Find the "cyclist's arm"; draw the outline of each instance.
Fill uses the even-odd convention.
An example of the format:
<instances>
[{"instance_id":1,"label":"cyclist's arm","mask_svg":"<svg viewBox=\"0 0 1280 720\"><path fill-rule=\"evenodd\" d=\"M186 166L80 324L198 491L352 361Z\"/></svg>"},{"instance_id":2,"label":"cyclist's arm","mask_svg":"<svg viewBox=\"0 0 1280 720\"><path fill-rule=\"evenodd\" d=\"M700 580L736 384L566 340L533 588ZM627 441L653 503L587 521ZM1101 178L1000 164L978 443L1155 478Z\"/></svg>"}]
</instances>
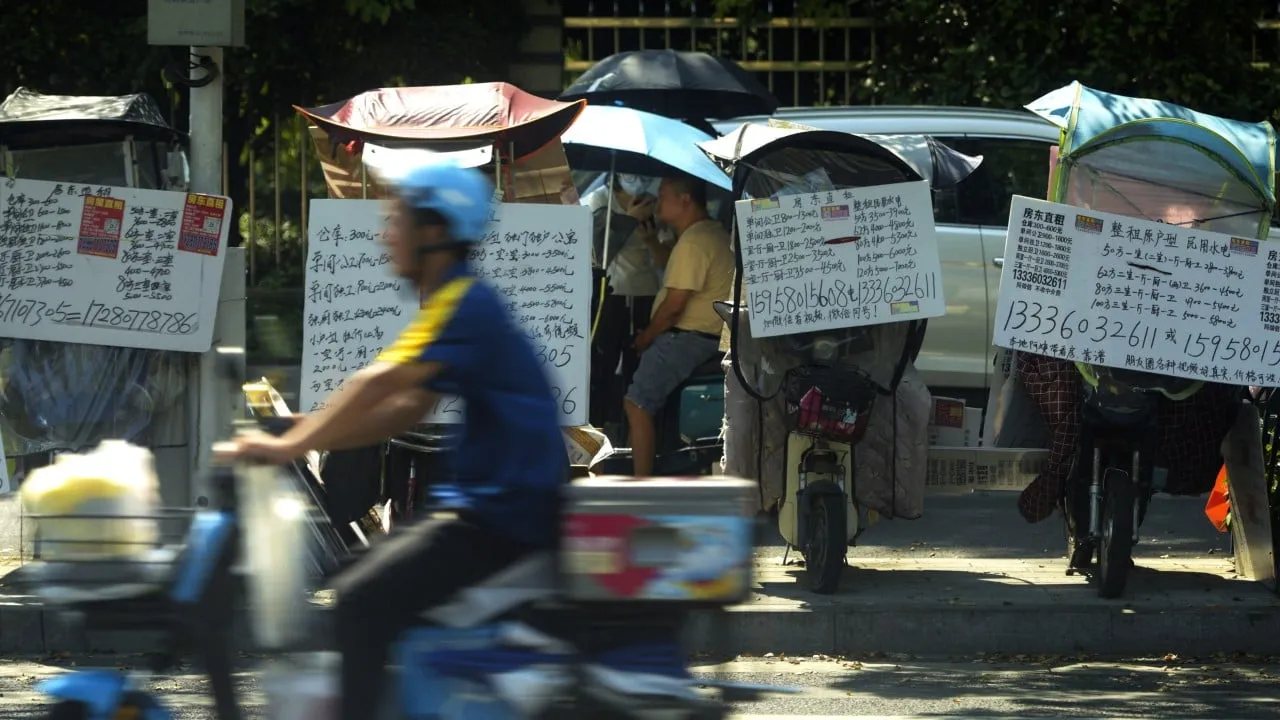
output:
<instances>
[{"instance_id":1,"label":"cyclist's arm","mask_svg":"<svg viewBox=\"0 0 1280 720\"><path fill-rule=\"evenodd\" d=\"M378 361L353 375L333 397L331 402L322 410L310 414L287 432L283 439L304 451L320 451L364 446L376 424L393 429L371 440L376 442L422 418L425 411L408 421L402 428L394 425L404 421L419 404L429 409L432 393L422 390L423 386L439 373L444 366L435 362L407 364ZM393 403L387 410L381 409L389 400ZM403 404L398 404L399 398L410 398Z\"/></svg>"},{"instance_id":2,"label":"cyclist's arm","mask_svg":"<svg viewBox=\"0 0 1280 720\"><path fill-rule=\"evenodd\" d=\"M375 362L353 375L319 415L299 423L285 438L307 450L328 450L340 443L345 447L372 434L370 414L391 398L417 397L426 409L430 407L430 399L416 395L420 389L433 396L432 382L449 366L464 366L475 362L477 348L476 335L491 326L491 320L476 316L473 306L466 302L474 280L461 279L448 283L430 296L416 318L391 346L383 350ZM411 419L409 407L402 407L399 412L388 411L385 421L390 430L374 440L380 440L425 416L425 410Z\"/></svg>"},{"instance_id":3,"label":"cyclist's arm","mask_svg":"<svg viewBox=\"0 0 1280 720\"><path fill-rule=\"evenodd\" d=\"M407 392L395 395L386 399L365 416L360 426L351 435L335 441L327 450L344 450L374 445L412 428L428 414L439 399L438 395L419 386Z\"/></svg>"}]
</instances>

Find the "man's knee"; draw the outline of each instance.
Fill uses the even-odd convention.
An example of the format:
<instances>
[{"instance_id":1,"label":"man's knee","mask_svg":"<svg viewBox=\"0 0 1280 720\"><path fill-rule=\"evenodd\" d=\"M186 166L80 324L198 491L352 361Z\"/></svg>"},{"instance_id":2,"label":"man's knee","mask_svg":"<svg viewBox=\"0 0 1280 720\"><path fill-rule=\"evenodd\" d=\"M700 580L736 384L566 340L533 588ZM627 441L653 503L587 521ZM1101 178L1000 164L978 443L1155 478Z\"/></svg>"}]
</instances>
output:
<instances>
[{"instance_id":1,"label":"man's knee","mask_svg":"<svg viewBox=\"0 0 1280 720\"><path fill-rule=\"evenodd\" d=\"M628 418L641 419L652 419L652 414L630 397L625 397L623 402L624 410Z\"/></svg>"}]
</instances>

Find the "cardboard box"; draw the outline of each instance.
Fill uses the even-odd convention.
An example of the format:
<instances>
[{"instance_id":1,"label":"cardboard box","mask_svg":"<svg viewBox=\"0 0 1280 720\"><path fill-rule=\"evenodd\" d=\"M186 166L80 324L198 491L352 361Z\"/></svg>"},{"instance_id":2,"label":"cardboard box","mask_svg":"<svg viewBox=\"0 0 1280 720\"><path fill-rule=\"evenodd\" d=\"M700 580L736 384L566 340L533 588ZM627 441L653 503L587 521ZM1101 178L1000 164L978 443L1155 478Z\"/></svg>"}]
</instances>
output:
<instances>
[{"instance_id":1,"label":"cardboard box","mask_svg":"<svg viewBox=\"0 0 1280 720\"><path fill-rule=\"evenodd\" d=\"M926 482L926 492L965 492L975 489L1021 491L1033 480L1043 467L1048 455L1048 449L965 448L961 447L931 447L928 454Z\"/></svg>"},{"instance_id":2,"label":"cardboard box","mask_svg":"<svg viewBox=\"0 0 1280 720\"><path fill-rule=\"evenodd\" d=\"M982 408L970 408L966 407L964 413L964 447L977 447L981 445L983 418L983 412Z\"/></svg>"},{"instance_id":3,"label":"cardboard box","mask_svg":"<svg viewBox=\"0 0 1280 720\"><path fill-rule=\"evenodd\" d=\"M965 433L965 400L934 396L932 400L932 406L928 431L928 438L930 446L961 447L966 446Z\"/></svg>"}]
</instances>

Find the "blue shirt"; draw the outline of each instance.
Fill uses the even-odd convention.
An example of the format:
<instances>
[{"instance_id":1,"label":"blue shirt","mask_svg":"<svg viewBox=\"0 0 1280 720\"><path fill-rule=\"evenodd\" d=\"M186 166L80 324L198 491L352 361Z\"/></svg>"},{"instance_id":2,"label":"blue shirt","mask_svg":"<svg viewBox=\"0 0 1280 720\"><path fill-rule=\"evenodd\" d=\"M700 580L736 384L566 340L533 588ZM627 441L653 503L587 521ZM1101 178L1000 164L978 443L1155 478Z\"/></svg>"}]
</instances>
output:
<instances>
[{"instance_id":1,"label":"blue shirt","mask_svg":"<svg viewBox=\"0 0 1280 720\"><path fill-rule=\"evenodd\" d=\"M492 527L518 541L541 547L552 547L557 542L560 493L568 478L567 450L559 425L558 407L531 343L507 312L498 291L474 277L465 264L459 263L440 288L427 297L416 319L377 360L398 363L438 363L442 366L427 387L440 395L457 395L465 402L465 417L459 442L450 460L455 483L441 487L430 478L428 482L450 498L452 506L467 508Z\"/></svg>"}]
</instances>

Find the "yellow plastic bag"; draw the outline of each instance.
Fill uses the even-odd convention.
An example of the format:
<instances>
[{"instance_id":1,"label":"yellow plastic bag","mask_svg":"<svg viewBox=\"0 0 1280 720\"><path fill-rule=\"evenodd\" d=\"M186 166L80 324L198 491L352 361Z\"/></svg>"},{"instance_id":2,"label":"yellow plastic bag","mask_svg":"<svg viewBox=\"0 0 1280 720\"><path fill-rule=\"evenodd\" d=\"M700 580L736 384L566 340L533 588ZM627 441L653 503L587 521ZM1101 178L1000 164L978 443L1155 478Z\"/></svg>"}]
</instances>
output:
<instances>
[{"instance_id":1,"label":"yellow plastic bag","mask_svg":"<svg viewBox=\"0 0 1280 720\"><path fill-rule=\"evenodd\" d=\"M158 484L152 452L124 441L106 440L88 454L60 454L53 464L33 471L22 485L20 495L24 511L29 515L76 516L36 518L36 526L41 545L41 559L49 561L118 558L142 554L154 548L159 539L156 519L150 519L158 509Z\"/></svg>"}]
</instances>

